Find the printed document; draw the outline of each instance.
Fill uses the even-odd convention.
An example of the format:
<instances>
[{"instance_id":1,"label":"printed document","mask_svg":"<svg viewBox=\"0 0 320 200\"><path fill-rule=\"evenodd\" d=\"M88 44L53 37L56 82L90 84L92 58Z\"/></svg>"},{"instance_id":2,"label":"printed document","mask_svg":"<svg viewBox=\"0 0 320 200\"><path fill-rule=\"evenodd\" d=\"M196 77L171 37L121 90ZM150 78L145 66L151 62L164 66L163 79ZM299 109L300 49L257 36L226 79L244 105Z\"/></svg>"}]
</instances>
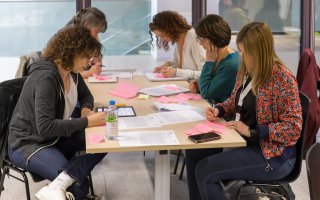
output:
<instances>
[{"instance_id":1,"label":"printed document","mask_svg":"<svg viewBox=\"0 0 320 200\"><path fill-rule=\"evenodd\" d=\"M118 126L119 130L130 129L141 128L145 128L160 127L160 125L157 120L152 116L138 116L136 117L131 117L119 118L118 121Z\"/></svg>"},{"instance_id":2,"label":"printed document","mask_svg":"<svg viewBox=\"0 0 320 200\"><path fill-rule=\"evenodd\" d=\"M156 108L160 111L166 111L183 110L188 110L193 109L196 107L189 105L185 104L171 103L165 103L155 102L153 103Z\"/></svg>"},{"instance_id":3,"label":"printed document","mask_svg":"<svg viewBox=\"0 0 320 200\"><path fill-rule=\"evenodd\" d=\"M142 131L123 132L119 132L119 137L121 138L119 141L119 145L123 147L124 146L149 146L170 145L176 145L180 144L173 130L165 130L163 131L146 131L140 132Z\"/></svg>"},{"instance_id":4,"label":"printed document","mask_svg":"<svg viewBox=\"0 0 320 200\"><path fill-rule=\"evenodd\" d=\"M186 122L198 121L206 119L205 117L195 110L181 110L179 111L161 112L148 115L148 116L152 116L157 119L161 126L162 125L174 124Z\"/></svg>"}]
</instances>

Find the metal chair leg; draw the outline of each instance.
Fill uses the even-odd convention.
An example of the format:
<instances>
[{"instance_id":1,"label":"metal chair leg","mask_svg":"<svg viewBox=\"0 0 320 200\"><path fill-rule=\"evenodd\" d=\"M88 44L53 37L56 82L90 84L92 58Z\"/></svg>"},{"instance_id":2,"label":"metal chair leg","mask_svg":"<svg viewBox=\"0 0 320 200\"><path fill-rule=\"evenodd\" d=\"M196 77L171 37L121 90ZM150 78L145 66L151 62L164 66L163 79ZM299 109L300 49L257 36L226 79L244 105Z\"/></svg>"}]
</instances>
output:
<instances>
[{"instance_id":1,"label":"metal chair leg","mask_svg":"<svg viewBox=\"0 0 320 200\"><path fill-rule=\"evenodd\" d=\"M176 174L179 162L182 151L183 150L179 150L178 153L175 165L174 169L173 174Z\"/></svg>"},{"instance_id":2,"label":"metal chair leg","mask_svg":"<svg viewBox=\"0 0 320 200\"><path fill-rule=\"evenodd\" d=\"M89 177L89 184L91 196L95 196L94 191L92 179L91 172L88 177Z\"/></svg>"},{"instance_id":3,"label":"metal chair leg","mask_svg":"<svg viewBox=\"0 0 320 200\"><path fill-rule=\"evenodd\" d=\"M180 173L179 180L182 180L183 175L186 163L185 164L185 160L184 158L183 162Z\"/></svg>"},{"instance_id":4,"label":"metal chair leg","mask_svg":"<svg viewBox=\"0 0 320 200\"><path fill-rule=\"evenodd\" d=\"M4 182L5 176L9 171L9 169L5 167L3 167L1 175L0 186L0 195L1 197L1 193L3 189Z\"/></svg>"}]
</instances>

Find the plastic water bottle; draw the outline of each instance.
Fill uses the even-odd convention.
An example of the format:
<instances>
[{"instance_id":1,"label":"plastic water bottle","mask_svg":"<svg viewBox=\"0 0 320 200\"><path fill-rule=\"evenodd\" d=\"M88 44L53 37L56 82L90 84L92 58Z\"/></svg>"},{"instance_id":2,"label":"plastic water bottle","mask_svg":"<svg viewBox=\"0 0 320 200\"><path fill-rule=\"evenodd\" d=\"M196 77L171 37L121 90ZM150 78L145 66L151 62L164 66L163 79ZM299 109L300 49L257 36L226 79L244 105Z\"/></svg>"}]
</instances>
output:
<instances>
[{"instance_id":1,"label":"plastic water bottle","mask_svg":"<svg viewBox=\"0 0 320 200\"><path fill-rule=\"evenodd\" d=\"M118 139L118 118L115 103L114 99L109 101L109 106L107 110L106 117L106 138L109 140L114 140Z\"/></svg>"}]
</instances>

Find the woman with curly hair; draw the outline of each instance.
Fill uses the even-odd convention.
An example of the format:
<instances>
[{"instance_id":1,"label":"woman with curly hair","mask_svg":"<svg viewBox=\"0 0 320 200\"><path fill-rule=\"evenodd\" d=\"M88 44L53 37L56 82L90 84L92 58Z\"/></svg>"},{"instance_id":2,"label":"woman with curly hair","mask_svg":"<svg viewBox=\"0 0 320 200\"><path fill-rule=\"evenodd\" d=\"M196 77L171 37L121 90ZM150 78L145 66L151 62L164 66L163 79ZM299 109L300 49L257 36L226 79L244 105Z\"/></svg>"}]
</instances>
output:
<instances>
[{"instance_id":1,"label":"woman with curly hair","mask_svg":"<svg viewBox=\"0 0 320 200\"><path fill-rule=\"evenodd\" d=\"M151 23L149 25L149 32L151 39L151 45L153 41L153 33L156 37L156 44L158 48L164 48L167 52L169 49L169 43L176 44L174 52L172 61L167 61L161 65L155 68L154 72L161 72L166 77L170 77L179 76L184 77L190 79L196 79L200 76L201 70L205 60L205 53L203 48L197 43L196 36L195 32L191 25L189 25L185 18L176 12L172 11L162 11L154 16Z\"/></svg>"},{"instance_id":2,"label":"woman with curly hair","mask_svg":"<svg viewBox=\"0 0 320 200\"><path fill-rule=\"evenodd\" d=\"M93 56L100 56L101 44L91 34L88 28L75 26L65 28L58 32L48 43L43 52L43 58L37 62L31 64L29 75L25 83L11 119L9 127L8 150L11 161L20 167L52 181L50 184L44 187L35 195L37 199L44 200L46 199L57 200L69 198L74 195L75 199L84 199L88 193L89 187L87 177L95 166L104 158L105 154L94 154L76 155L77 153L85 150L85 128L104 124L105 113L92 113L94 100L83 79L79 73L84 70L87 65L91 63ZM78 101L81 108L81 118L69 119Z\"/></svg>"}]
</instances>

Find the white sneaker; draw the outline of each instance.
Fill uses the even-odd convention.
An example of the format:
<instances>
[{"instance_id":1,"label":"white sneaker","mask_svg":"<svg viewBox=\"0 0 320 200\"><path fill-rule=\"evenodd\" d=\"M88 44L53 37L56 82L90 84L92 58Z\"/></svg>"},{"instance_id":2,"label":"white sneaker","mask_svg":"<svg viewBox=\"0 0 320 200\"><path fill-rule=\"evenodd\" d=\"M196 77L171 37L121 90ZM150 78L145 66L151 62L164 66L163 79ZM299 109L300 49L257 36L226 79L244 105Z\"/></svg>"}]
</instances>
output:
<instances>
[{"instance_id":1,"label":"white sneaker","mask_svg":"<svg viewBox=\"0 0 320 200\"><path fill-rule=\"evenodd\" d=\"M47 185L39 190L35 195L36 199L39 200L73 200L75 199L72 193L68 192L65 191L60 188L54 188L50 187Z\"/></svg>"}]
</instances>

